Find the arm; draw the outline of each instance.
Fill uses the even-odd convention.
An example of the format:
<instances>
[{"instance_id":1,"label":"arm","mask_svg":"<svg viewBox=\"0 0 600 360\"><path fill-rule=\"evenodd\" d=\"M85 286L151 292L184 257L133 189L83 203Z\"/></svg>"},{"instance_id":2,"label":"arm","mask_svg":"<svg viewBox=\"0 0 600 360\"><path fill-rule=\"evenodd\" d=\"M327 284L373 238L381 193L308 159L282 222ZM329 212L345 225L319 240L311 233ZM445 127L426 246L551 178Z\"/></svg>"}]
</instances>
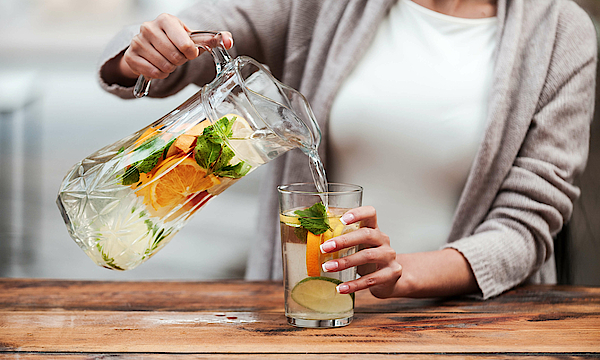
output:
<instances>
[{"instance_id":1,"label":"arm","mask_svg":"<svg viewBox=\"0 0 600 360\"><path fill-rule=\"evenodd\" d=\"M144 23L141 27L135 26L125 28L111 40L100 59L99 76L100 84L105 90L124 98L132 98L132 87L135 83L135 79L140 73L156 80L151 87L150 96L161 97L172 95L191 83L201 86L214 78L215 74L214 65L210 56L198 56L201 54L184 34L186 30L228 30L239 43L229 51L231 55L246 54L268 65L276 77L282 70L286 39L286 28L291 2L284 0L272 1L267 4L263 1L255 0L224 0L217 3L211 2L199 3L183 12L178 18L164 14L151 22ZM263 10L268 4L269 12ZM224 44L231 48L232 42Z\"/></svg>"},{"instance_id":2,"label":"arm","mask_svg":"<svg viewBox=\"0 0 600 360\"><path fill-rule=\"evenodd\" d=\"M478 293L479 289L473 273L469 264L459 251L452 249L444 249L442 250L410 254L398 254L397 258L399 263L402 264L404 269L402 278L398 281L395 287L395 297L413 297L417 298L430 297L442 297Z\"/></svg>"},{"instance_id":3,"label":"arm","mask_svg":"<svg viewBox=\"0 0 600 360\"><path fill-rule=\"evenodd\" d=\"M553 254L553 238L570 218L574 202L581 192L572 182L583 170L586 162L589 142L589 127L593 112L597 49L594 29L587 15L572 2L564 2L567 7L560 14L552 56L530 125L512 166L504 178L484 219L470 235L447 245L459 251L468 259L484 298L497 295L525 281L537 272Z\"/></svg>"},{"instance_id":4,"label":"arm","mask_svg":"<svg viewBox=\"0 0 600 360\"><path fill-rule=\"evenodd\" d=\"M142 75L151 79L164 79L178 67L199 56L204 50L197 47L187 34L191 30L177 17L167 14L161 14L155 20L143 23L138 34L134 36L129 47L107 62L101 69L101 76L109 84L117 84L128 87L133 86L138 76ZM226 49L230 49L234 43L230 32L223 32L223 41Z\"/></svg>"},{"instance_id":5,"label":"arm","mask_svg":"<svg viewBox=\"0 0 600 360\"><path fill-rule=\"evenodd\" d=\"M589 137L589 124L593 112L596 63L596 47L594 31L589 22L581 22L583 14L570 12L560 27L564 32L557 36L551 64L528 131L512 167L504 179L485 218L471 235L449 244L447 248L436 252L396 255L393 263L385 256L385 236L372 220L366 224L371 230L361 230L350 236L331 239L335 244L331 249L338 249L349 244L359 244L370 249L366 253L340 261L340 265L357 265L363 267L362 278L348 283L348 292L369 288L374 295L382 297L398 296L431 297L473 293L479 291L484 299L497 295L523 282L540 268L553 253L553 237L570 217L574 201L579 195L579 191L572 181L585 167ZM403 269L400 275L390 270L396 266L394 262L401 264ZM354 215L364 221L375 214ZM365 264L377 264L365 271Z\"/></svg>"},{"instance_id":6,"label":"arm","mask_svg":"<svg viewBox=\"0 0 600 360\"><path fill-rule=\"evenodd\" d=\"M361 222L361 228L356 231L334 238L321 245L323 252L333 252L343 248L359 245L362 249L355 254L344 258L328 261L322 267L328 271L337 271L356 266L361 277L359 279L342 284L338 288L341 293L350 293L368 288L374 296L382 298L393 297L437 297L473 293L479 289L469 265L465 259L458 251L451 249L411 254L397 254L389 245L389 238L378 228L376 212L373 207L365 206L348 211L342 218L347 224Z\"/></svg>"}]
</instances>

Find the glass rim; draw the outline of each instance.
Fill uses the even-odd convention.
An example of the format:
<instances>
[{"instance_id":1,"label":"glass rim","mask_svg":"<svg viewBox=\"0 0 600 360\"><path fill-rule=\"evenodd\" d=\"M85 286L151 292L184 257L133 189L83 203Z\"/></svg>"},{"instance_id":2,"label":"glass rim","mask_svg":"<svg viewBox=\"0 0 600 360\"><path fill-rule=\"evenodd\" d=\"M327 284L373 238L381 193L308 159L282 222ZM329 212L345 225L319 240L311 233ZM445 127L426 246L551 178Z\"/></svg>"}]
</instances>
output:
<instances>
[{"instance_id":1,"label":"glass rim","mask_svg":"<svg viewBox=\"0 0 600 360\"><path fill-rule=\"evenodd\" d=\"M335 195L339 195L359 193L363 192L363 187L358 185L346 183L340 183L332 182L328 183L328 187L333 186L337 186L341 188L338 190L331 190L324 192L319 192L315 190L310 191L305 189L294 189L294 187L298 187L298 188L310 186L314 187L314 183L310 182L301 182L295 183L281 185L277 186L277 189L280 194L289 194L312 195L322 194Z\"/></svg>"}]
</instances>

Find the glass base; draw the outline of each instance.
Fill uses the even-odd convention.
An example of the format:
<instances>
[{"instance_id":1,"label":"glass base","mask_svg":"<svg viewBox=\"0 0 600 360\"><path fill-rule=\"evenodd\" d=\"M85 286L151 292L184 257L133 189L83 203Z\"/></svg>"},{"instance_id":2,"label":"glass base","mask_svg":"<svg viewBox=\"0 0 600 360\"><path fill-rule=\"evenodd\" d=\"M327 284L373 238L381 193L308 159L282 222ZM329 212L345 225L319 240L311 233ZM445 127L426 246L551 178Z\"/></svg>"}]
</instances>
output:
<instances>
[{"instance_id":1,"label":"glass base","mask_svg":"<svg viewBox=\"0 0 600 360\"><path fill-rule=\"evenodd\" d=\"M353 316L338 319L320 320L313 320L293 318L288 316L287 318L288 324L292 325L296 327L307 328L329 328L342 327L347 325L351 323Z\"/></svg>"}]
</instances>

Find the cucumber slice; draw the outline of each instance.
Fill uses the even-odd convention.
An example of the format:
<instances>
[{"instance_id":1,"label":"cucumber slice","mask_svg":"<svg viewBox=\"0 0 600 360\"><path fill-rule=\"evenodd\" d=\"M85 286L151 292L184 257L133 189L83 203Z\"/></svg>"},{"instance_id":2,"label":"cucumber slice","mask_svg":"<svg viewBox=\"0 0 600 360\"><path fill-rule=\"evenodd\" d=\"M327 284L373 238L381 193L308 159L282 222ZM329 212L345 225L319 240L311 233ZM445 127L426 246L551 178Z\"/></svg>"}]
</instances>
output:
<instances>
[{"instance_id":1,"label":"cucumber slice","mask_svg":"<svg viewBox=\"0 0 600 360\"><path fill-rule=\"evenodd\" d=\"M309 277L302 280L295 285L291 292L291 296L294 301L300 305L308 309L322 313L343 313L352 310L354 305L354 294L338 294L335 287L343 282L339 280L326 277Z\"/></svg>"}]
</instances>

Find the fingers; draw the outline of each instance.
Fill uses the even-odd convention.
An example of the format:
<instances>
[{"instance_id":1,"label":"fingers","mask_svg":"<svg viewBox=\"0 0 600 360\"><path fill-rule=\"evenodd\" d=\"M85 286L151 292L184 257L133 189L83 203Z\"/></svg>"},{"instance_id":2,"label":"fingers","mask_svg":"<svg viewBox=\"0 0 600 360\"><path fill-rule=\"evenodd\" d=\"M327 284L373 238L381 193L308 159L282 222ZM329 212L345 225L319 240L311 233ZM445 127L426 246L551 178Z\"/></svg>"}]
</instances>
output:
<instances>
[{"instance_id":1,"label":"fingers","mask_svg":"<svg viewBox=\"0 0 600 360\"><path fill-rule=\"evenodd\" d=\"M165 78L179 66L185 63L185 62L198 56L199 52L195 45L188 35L186 26L177 18L168 14L162 14L152 21L143 23L140 28L140 32L133 38L131 43L124 56L124 60L135 73L141 74L150 78Z\"/></svg>"},{"instance_id":2,"label":"fingers","mask_svg":"<svg viewBox=\"0 0 600 360\"><path fill-rule=\"evenodd\" d=\"M377 297L382 298L391 296L393 292L395 284L402 275L402 266L396 262L391 264L391 265L371 274L363 276L358 279L338 285L337 290L340 294L347 294L366 289L370 289L371 293Z\"/></svg>"},{"instance_id":3,"label":"fingers","mask_svg":"<svg viewBox=\"0 0 600 360\"><path fill-rule=\"evenodd\" d=\"M329 253L356 246L361 250L348 256L328 261L322 264L323 272L337 272L357 266L363 276L358 279L341 284L337 288L339 293L345 294L369 288L373 295L380 297L388 297L393 295L396 283L402 275L402 267L397 261L396 253L390 245L390 240L388 236L379 230L377 223L377 215L375 209L369 205L350 210L342 216L342 223L349 224L360 222L362 228L331 239L321 244L321 253Z\"/></svg>"},{"instance_id":4,"label":"fingers","mask_svg":"<svg viewBox=\"0 0 600 360\"><path fill-rule=\"evenodd\" d=\"M145 38L137 34L132 40L130 46L126 51L124 55L124 61L127 63L134 73L143 75L150 78L159 79L165 78L176 69L176 65L172 63L162 54Z\"/></svg>"},{"instance_id":5,"label":"fingers","mask_svg":"<svg viewBox=\"0 0 600 360\"><path fill-rule=\"evenodd\" d=\"M341 219L345 224L349 224L353 223L360 222L362 227L367 227L371 228L376 229L378 228L377 221L377 217L375 208L371 206L363 206L348 211L343 215Z\"/></svg>"},{"instance_id":6,"label":"fingers","mask_svg":"<svg viewBox=\"0 0 600 360\"><path fill-rule=\"evenodd\" d=\"M323 263L322 267L325 272L339 271L365 264L372 264L385 265L377 268L382 268L396 259L396 252L391 247L383 246L381 247L364 249L352 255L329 261Z\"/></svg>"},{"instance_id":7,"label":"fingers","mask_svg":"<svg viewBox=\"0 0 600 360\"><path fill-rule=\"evenodd\" d=\"M328 253L358 245L363 245L363 247L375 247L383 245L389 245L390 241L388 236L377 229L365 227L331 239L323 243L320 247L322 253Z\"/></svg>"},{"instance_id":8,"label":"fingers","mask_svg":"<svg viewBox=\"0 0 600 360\"><path fill-rule=\"evenodd\" d=\"M229 48L233 47L233 37L231 33L226 31L222 31L224 32L221 32L223 39L223 44L225 47L225 49L231 49Z\"/></svg>"},{"instance_id":9,"label":"fingers","mask_svg":"<svg viewBox=\"0 0 600 360\"><path fill-rule=\"evenodd\" d=\"M133 38L131 43L124 55L123 60L136 76L141 74L149 78L161 79L165 78L179 66L197 57L203 51L197 47L202 44L196 44L190 37L188 28L181 20L174 16L167 14L161 14L155 20L143 23L140 28L140 33ZM224 46L227 50L233 46L233 38L230 32L222 32Z\"/></svg>"}]
</instances>

